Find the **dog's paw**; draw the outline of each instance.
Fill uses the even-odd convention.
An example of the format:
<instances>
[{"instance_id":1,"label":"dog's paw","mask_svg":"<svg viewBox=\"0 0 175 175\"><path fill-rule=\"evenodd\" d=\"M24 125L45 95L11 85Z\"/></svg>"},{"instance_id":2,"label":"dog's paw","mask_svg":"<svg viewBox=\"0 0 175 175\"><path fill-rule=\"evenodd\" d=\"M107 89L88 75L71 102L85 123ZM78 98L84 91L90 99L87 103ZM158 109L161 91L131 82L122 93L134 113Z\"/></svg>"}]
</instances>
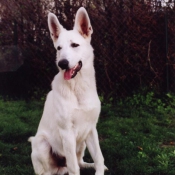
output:
<instances>
[{"instance_id":1,"label":"dog's paw","mask_svg":"<svg viewBox=\"0 0 175 175\"><path fill-rule=\"evenodd\" d=\"M94 168L94 163L90 163L82 162L79 164L80 168Z\"/></svg>"},{"instance_id":2,"label":"dog's paw","mask_svg":"<svg viewBox=\"0 0 175 175\"><path fill-rule=\"evenodd\" d=\"M68 171L67 167L59 167L52 169L52 170L51 174L56 175L68 175ZM49 175L50 175L50 174L49 173Z\"/></svg>"},{"instance_id":3,"label":"dog's paw","mask_svg":"<svg viewBox=\"0 0 175 175\"><path fill-rule=\"evenodd\" d=\"M108 171L108 169L104 164L104 170L107 171Z\"/></svg>"},{"instance_id":4,"label":"dog's paw","mask_svg":"<svg viewBox=\"0 0 175 175\"><path fill-rule=\"evenodd\" d=\"M32 141L34 137L32 136L28 138L28 142L32 142Z\"/></svg>"}]
</instances>

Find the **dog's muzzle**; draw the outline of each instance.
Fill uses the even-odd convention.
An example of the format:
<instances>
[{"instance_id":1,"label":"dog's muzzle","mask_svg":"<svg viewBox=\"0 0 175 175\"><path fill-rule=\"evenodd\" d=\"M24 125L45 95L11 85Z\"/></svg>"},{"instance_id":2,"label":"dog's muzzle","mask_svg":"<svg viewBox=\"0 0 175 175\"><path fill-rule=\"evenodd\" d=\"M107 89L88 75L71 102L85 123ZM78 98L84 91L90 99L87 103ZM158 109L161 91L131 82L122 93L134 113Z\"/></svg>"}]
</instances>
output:
<instances>
[{"instance_id":1,"label":"dog's muzzle","mask_svg":"<svg viewBox=\"0 0 175 175\"><path fill-rule=\"evenodd\" d=\"M82 63L80 60L77 64L77 66L76 64L73 68L69 68L69 64L68 60L64 59L62 61L61 59L58 63L58 66L63 70L65 70L64 75L64 79L66 80L70 80L68 79L74 78L81 69L82 67Z\"/></svg>"}]
</instances>

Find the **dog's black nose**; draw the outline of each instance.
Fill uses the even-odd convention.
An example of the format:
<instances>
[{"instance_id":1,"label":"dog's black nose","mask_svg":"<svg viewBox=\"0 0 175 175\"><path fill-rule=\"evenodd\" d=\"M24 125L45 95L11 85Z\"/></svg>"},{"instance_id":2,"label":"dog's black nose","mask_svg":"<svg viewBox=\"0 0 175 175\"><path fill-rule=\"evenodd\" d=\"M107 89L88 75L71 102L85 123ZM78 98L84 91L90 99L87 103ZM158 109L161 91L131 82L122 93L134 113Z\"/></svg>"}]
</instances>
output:
<instances>
[{"instance_id":1,"label":"dog's black nose","mask_svg":"<svg viewBox=\"0 0 175 175\"><path fill-rule=\"evenodd\" d=\"M68 69L68 65L69 63L67 59L63 59L59 61L58 64L58 65L62 70L67 69Z\"/></svg>"}]
</instances>

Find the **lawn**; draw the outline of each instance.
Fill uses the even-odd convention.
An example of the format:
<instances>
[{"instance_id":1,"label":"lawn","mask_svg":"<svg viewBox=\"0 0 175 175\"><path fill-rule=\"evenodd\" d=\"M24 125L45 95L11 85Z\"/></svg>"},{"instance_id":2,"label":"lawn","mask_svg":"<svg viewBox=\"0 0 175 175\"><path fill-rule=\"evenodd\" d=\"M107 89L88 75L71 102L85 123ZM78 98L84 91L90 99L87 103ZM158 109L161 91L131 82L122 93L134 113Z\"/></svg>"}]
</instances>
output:
<instances>
[{"instance_id":1,"label":"lawn","mask_svg":"<svg viewBox=\"0 0 175 175\"><path fill-rule=\"evenodd\" d=\"M175 96L168 94L163 97L152 92L147 93L137 94L114 103L115 102L111 98L111 102L106 103L104 99L101 96L102 106L102 110L98 126L101 149L105 158L105 163L109 170L105 175L174 175L175 173ZM0 175L7 175L11 174L16 175L34 175L30 157L31 150L30 143L27 141L28 137L35 134L42 112L44 101L36 101L34 100L30 102L20 101L4 101L0 98ZM90 175L94 174L94 170L83 170L80 175ZM87 151L84 159L87 161L92 161Z\"/></svg>"}]
</instances>

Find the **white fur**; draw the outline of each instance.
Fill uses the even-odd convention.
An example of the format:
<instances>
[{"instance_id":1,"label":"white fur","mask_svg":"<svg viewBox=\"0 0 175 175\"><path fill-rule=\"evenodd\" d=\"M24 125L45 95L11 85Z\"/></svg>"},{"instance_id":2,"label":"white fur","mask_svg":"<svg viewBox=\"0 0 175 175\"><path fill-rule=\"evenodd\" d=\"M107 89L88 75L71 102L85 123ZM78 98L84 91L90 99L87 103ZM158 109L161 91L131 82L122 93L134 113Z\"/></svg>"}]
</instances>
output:
<instances>
[{"instance_id":1,"label":"white fur","mask_svg":"<svg viewBox=\"0 0 175 175\"><path fill-rule=\"evenodd\" d=\"M34 169L37 175L63 175L68 172L71 175L79 175L80 171L79 168L84 168L93 167L96 171L95 175L104 175L104 170L107 169L104 165L104 159L100 149L98 136L96 128L101 106L96 90L95 73L93 63L93 49L90 43L91 39L92 29L88 15L85 9L81 7L77 12L75 22L74 29L69 31L63 28L54 14L49 13L48 18L48 24L55 49L60 45L61 49L57 51L57 64L62 59L66 58L69 62L69 67L72 68L80 61L82 61L82 67L75 77L69 80L65 80L63 75L65 70L59 68L59 72L55 77L52 83L52 89L49 93L46 100L43 113L36 135L28 139L32 144L32 152L31 156ZM60 167L55 163L50 150L57 155L66 158L66 167ZM84 152L86 145L95 163L85 163L83 160ZM80 45L76 48L71 47L71 43L76 43ZM82 23L86 24L86 30L82 27Z\"/></svg>"}]
</instances>

